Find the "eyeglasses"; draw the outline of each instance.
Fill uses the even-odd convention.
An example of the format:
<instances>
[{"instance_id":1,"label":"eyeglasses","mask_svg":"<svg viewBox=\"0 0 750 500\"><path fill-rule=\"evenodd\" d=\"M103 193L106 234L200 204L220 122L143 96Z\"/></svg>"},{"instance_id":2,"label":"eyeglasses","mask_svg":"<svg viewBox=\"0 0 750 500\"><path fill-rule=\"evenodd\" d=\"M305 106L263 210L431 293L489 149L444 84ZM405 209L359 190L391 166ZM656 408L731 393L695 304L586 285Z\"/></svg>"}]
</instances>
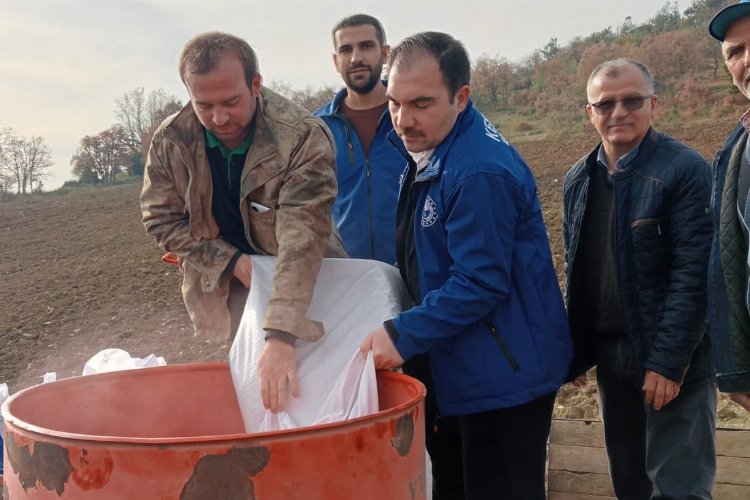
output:
<instances>
[{"instance_id":1,"label":"eyeglasses","mask_svg":"<svg viewBox=\"0 0 750 500\"><path fill-rule=\"evenodd\" d=\"M598 115L605 115L613 112L618 102L622 103L625 108L630 112L636 111L642 108L645 100L652 98L654 95L647 95L643 96L631 97L619 100L605 100L589 104L594 108Z\"/></svg>"}]
</instances>

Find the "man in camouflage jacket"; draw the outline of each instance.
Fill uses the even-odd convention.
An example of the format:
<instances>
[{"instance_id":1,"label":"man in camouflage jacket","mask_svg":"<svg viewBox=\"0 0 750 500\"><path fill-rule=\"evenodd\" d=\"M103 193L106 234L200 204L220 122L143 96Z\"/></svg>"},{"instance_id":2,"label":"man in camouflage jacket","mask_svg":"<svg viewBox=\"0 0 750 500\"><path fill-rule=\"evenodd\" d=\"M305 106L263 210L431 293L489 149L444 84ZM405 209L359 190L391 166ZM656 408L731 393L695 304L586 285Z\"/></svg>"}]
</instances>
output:
<instances>
[{"instance_id":1,"label":"man in camouflage jacket","mask_svg":"<svg viewBox=\"0 0 750 500\"><path fill-rule=\"evenodd\" d=\"M163 249L177 254L183 274L182 294L197 335L224 340L235 334L250 282L251 264L249 254L277 255L276 273L264 321L267 344L259 365L264 404L274 410L283 409L287 381L295 395L297 391L294 339L317 340L325 333L321 324L306 317L323 256L345 256L331 219L331 207L336 195L335 160L331 137L321 120L278 95L262 87L254 52L242 39L221 33L207 33L190 40L183 51L179 71L192 99L190 105L164 121L154 135L146 163L141 203L145 228Z\"/></svg>"}]
</instances>

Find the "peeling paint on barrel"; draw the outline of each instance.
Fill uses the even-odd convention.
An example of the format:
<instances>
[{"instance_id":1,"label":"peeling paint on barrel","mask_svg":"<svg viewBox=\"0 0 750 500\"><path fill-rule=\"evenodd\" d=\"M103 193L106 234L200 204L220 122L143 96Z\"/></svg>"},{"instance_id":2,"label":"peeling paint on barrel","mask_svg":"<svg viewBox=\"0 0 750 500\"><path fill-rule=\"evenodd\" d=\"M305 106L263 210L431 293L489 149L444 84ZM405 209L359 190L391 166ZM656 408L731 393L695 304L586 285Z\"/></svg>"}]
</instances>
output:
<instances>
[{"instance_id":1,"label":"peeling paint on barrel","mask_svg":"<svg viewBox=\"0 0 750 500\"><path fill-rule=\"evenodd\" d=\"M20 446L17 443L17 435L11 431L6 434L5 444L7 451L10 469L17 475L24 490L36 488L37 482L48 490L55 491L59 496L63 493L70 474L73 470L68 457L68 450L64 447L43 442L37 442L32 445L28 444Z\"/></svg>"},{"instance_id":2,"label":"peeling paint on barrel","mask_svg":"<svg viewBox=\"0 0 750 500\"><path fill-rule=\"evenodd\" d=\"M284 431L253 434L245 433L227 363L202 363L107 373L39 385L13 395L2 408L7 446L3 491L4 499L58 500L62 498L176 498L185 500L233 498L303 500L354 498L361 500L425 500L424 385L400 373L377 372L380 412L349 421Z\"/></svg>"},{"instance_id":3,"label":"peeling paint on barrel","mask_svg":"<svg viewBox=\"0 0 750 500\"><path fill-rule=\"evenodd\" d=\"M104 488L108 482L114 467L114 462L109 452L105 449L96 448L91 450L84 448L74 460L75 465L72 473L72 477L77 486L84 491L97 490Z\"/></svg>"},{"instance_id":4,"label":"peeling paint on barrel","mask_svg":"<svg viewBox=\"0 0 750 500\"><path fill-rule=\"evenodd\" d=\"M396 422L396 434L392 441L393 446L398 451L399 455L403 457L407 456L411 449L412 442L414 437L414 421L412 413L401 417Z\"/></svg>"},{"instance_id":5,"label":"peeling paint on barrel","mask_svg":"<svg viewBox=\"0 0 750 500\"><path fill-rule=\"evenodd\" d=\"M255 499L253 484L251 477L261 471L268 465L270 454L266 447L253 447L251 448L233 448L225 454L204 456L198 462L190 478L180 496L180 500L203 500L209 498L233 498L251 500Z\"/></svg>"}]
</instances>

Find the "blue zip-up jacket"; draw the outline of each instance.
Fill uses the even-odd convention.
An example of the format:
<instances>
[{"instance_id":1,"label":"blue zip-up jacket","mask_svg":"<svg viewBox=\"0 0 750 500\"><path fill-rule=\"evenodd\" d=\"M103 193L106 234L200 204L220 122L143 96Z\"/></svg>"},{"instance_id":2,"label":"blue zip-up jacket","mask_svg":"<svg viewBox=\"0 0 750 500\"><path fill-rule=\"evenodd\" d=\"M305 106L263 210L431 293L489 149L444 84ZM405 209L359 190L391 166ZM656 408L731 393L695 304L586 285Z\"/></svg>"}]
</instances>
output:
<instances>
[{"instance_id":1,"label":"blue zip-up jacket","mask_svg":"<svg viewBox=\"0 0 750 500\"><path fill-rule=\"evenodd\" d=\"M403 158L385 137L393 128L388 110L381 116L368 156L364 154L361 144L350 121L338 108L347 94L345 87L327 104L313 113L322 118L331 131L336 145L336 155L338 194L333 206L333 216L349 257L373 259L395 265L395 243L396 211L400 176L404 162Z\"/></svg>"},{"instance_id":2,"label":"blue zip-up jacket","mask_svg":"<svg viewBox=\"0 0 750 500\"><path fill-rule=\"evenodd\" d=\"M421 353L428 352L440 415L463 415L517 406L558 390L569 368L572 349L563 302L553 263L533 175L521 157L470 101L449 134L435 150L428 166L417 175L413 183L403 182L399 201L399 222L407 216L405 199L416 199L413 226L413 248L399 249L399 267L405 255L416 252L418 283L411 283L410 290L419 290L418 305L394 318L389 328L397 350L407 360ZM408 179L416 167L410 159L404 178Z\"/></svg>"},{"instance_id":3,"label":"blue zip-up jacket","mask_svg":"<svg viewBox=\"0 0 750 500\"><path fill-rule=\"evenodd\" d=\"M715 373L707 330L707 273L711 228L709 213L710 171L706 162L695 150L663 133L649 129L634 160L612 176L613 202L612 241L618 288L628 338L642 378L648 369L678 383L706 378ZM571 168L565 176L563 186L564 209L563 234L567 283L566 296L570 326L575 348L570 379L579 375L595 364L594 333L589 326L583 288L585 284L580 236L587 208L590 175L597 167L598 145Z\"/></svg>"},{"instance_id":4,"label":"blue zip-up jacket","mask_svg":"<svg viewBox=\"0 0 750 500\"><path fill-rule=\"evenodd\" d=\"M748 246L743 236L741 219L750 220L750 198L744 201L744 214L739 213L737 199L737 181L742 154L748 154L745 147L748 135L740 122L727 138L724 146L715 156L713 166L713 186L711 202L713 235L709 265L709 328L718 375L719 389L724 392L741 392L750 391L750 318L748 311L750 296L750 279L748 275Z\"/></svg>"}]
</instances>

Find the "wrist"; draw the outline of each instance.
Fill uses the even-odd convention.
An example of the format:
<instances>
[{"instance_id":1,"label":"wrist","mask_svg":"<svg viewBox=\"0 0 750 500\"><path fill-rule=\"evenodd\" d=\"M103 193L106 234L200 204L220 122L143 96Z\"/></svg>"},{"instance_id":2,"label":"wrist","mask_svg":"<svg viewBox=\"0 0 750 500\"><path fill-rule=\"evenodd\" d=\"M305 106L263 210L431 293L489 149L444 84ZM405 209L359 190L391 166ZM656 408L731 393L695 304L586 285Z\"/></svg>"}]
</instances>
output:
<instances>
[{"instance_id":1,"label":"wrist","mask_svg":"<svg viewBox=\"0 0 750 500\"><path fill-rule=\"evenodd\" d=\"M291 346L294 346L296 342L296 337L288 332L284 332L279 330L265 330L265 339L268 343L269 340L275 340Z\"/></svg>"}]
</instances>

